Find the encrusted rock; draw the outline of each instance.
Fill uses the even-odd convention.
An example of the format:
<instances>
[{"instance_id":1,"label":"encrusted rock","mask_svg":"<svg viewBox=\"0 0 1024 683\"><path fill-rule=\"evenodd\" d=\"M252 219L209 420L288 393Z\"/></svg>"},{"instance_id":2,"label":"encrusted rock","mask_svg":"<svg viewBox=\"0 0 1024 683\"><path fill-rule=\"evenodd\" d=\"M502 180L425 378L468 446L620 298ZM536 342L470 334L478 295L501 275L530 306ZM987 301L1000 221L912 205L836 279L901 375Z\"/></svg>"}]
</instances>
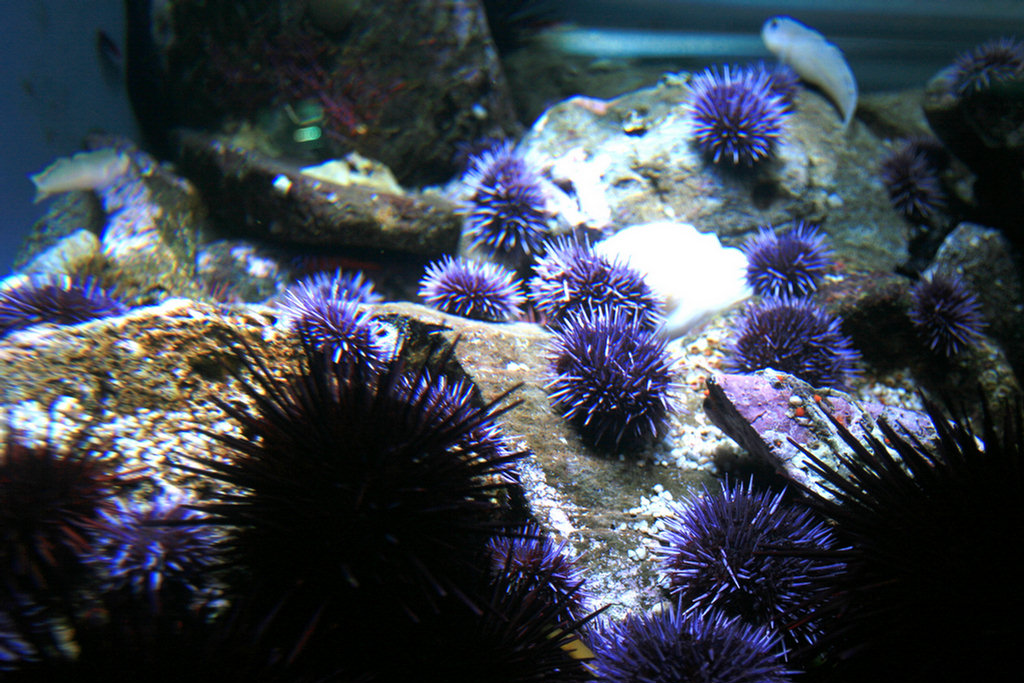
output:
<instances>
[{"instance_id":1,"label":"encrusted rock","mask_svg":"<svg viewBox=\"0 0 1024 683\"><path fill-rule=\"evenodd\" d=\"M588 223L589 227L610 231L619 226L670 219L691 223L703 232L714 232L731 244L765 224L782 224L796 218L821 221L839 255L849 265L887 271L906 259L907 232L898 215L891 210L884 188L871 171L885 153L885 146L865 126L856 123L844 131L832 105L815 91L800 90L793 115L773 159L751 170L722 168L707 161L691 142L693 125L687 113L687 74L667 74L659 84L606 101L577 97L551 107L529 131L522 145L547 171L552 180L577 198L582 216L609 218ZM685 255L680 254L681 267L685 267Z\"/></svg>"},{"instance_id":2,"label":"encrusted rock","mask_svg":"<svg viewBox=\"0 0 1024 683\"><path fill-rule=\"evenodd\" d=\"M419 254L435 254L455 251L461 230L461 220L453 203L440 197L416 194L397 194L358 184L342 185L305 174L300 167L271 159L255 151L245 149L205 134L186 132L181 135L181 163L184 170L201 188L214 213L227 226L244 227L249 237L264 238L299 245L318 245L377 248Z\"/></svg>"}]
</instances>

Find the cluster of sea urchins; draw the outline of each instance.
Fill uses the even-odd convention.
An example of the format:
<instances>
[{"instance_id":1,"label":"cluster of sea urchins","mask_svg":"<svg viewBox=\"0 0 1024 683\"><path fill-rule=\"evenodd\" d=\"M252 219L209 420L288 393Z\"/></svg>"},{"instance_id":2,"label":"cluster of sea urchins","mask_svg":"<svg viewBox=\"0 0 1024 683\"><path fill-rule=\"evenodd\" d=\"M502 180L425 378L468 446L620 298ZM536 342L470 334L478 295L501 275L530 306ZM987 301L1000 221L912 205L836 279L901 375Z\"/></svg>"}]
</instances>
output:
<instances>
[{"instance_id":1,"label":"cluster of sea urchins","mask_svg":"<svg viewBox=\"0 0 1024 683\"><path fill-rule=\"evenodd\" d=\"M812 298L826 272L832 268L831 252L824 238L815 226L798 222L789 231L778 234L771 228L763 228L742 246L748 258L747 280L760 299L748 305L738 324L729 348L728 366L733 372L750 373L767 368L791 374L816 386L842 387L855 372L859 356L853 348L851 340L842 332L839 319L829 313Z\"/></svg>"}]
</instances>

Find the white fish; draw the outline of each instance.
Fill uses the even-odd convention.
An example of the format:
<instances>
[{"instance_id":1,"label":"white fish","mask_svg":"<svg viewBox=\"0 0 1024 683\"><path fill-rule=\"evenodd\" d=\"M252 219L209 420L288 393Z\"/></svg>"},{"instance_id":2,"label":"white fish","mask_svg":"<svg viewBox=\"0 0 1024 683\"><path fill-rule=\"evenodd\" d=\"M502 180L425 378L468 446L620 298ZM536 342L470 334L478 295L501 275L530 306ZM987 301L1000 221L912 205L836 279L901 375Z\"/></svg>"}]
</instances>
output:
<instances>
[{"instance_id":1,"label":"white fish","mask_svg":"<svg viewBox=\"0 0 1024 683\"><path fill-rule=\"evenodd\" d=\"M103 148L98 150L77 153L70 157L59 158L40 172L29 176L36 188L36 196L34 200L37 203L50 196L74 190L94 190L106 188L127 172L130 160L127 154L111 148Z\"/></svg>"},{"instance_id":2,"label":"white fish","mask_svg":"<svg viewBox=\"0 0 1024 683\"><path fill-rule=\"evenodd\" d=\"M842 114L845 126L849 125L856 108L858 93L855 78L840 49L826 40L822 34L787 16L777 16L766 21L762 30L762 38L765 45L781 62L790 66L806 81L821 88L833 101Z\"/></svg>"}]
</instances>

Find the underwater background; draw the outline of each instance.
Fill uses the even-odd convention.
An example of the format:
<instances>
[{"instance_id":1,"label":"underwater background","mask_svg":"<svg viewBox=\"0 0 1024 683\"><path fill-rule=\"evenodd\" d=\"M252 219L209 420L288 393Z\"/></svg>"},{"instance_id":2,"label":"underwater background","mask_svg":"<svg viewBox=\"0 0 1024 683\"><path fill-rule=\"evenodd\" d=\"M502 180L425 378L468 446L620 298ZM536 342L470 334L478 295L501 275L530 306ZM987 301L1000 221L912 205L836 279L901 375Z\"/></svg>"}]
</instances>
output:
<instances>
[{"instance_id":1,"label":"underwater background","mask_svg":"<svg viewBox=\"0 0 1024 683\"><path fill-rule=\"evenodd\" d=\"M1012 549L1024 535L1024 3L928 1L438 0L142 0L68 2L6 2L3 64L0 284L0 681L146 680L751 682L1015 680L1024 598Z\"/></svg>"}]
</instances>

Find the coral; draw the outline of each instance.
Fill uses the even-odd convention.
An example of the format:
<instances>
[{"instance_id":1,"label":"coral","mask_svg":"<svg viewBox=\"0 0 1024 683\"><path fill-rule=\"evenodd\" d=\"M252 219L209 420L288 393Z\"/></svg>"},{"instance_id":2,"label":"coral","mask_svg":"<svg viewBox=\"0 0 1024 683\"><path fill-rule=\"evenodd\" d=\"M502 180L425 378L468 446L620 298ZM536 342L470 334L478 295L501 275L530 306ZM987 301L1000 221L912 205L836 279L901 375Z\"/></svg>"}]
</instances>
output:
<instances>
[{"instance_id":1,"label":"coral","mask_svg":"<svg viewBox=\"0 0 1024 683\"><path fill-rule=\"evenodd\" d=\"M517 267L542 252L549 232L548 222L547 195L539 175L510 142L504 142L472 158L462 180L471 191L465 210L465 226L471 245L488 255L506 259Z\"/></svg>"},{"instance_id":2,"label":"coral","mask_svg":"<svg viewBox=\"0 0 1024 683\"><path fill-rule=\"evenodd\" d=\"M369 312L356 301L347 298L348 294L340 281L333 284L314 277L299 281L286 290L278 307L282 314L304 339L308 339L317 347L329 353L335 362L350 358L373 368L380 367L389 357L390 353L381 340L382 333Z\"/></svg>"},{"instance_id":3,"label":"coral","mask_svg":"<svg viewBox=\"0 0 1024 683\"><path fill-rule=\"evenodd\" d=\"M852 452L831 465L804 451L812 469L825 480L828 493L806 492L813 506L833 521L835 536L847 549L833 553L850 567L836 584L831 602L821 609L831 615L829 634L820 640L817 654L827 658L840 673L840 680L858 680L884 672L887 680L916 681L1013 680L1004 667L1019 654L1019 627L1011 616L1024 605L1024 591L1016 564L1006 560L1013 544L1024 532L1024 508L1019 504L1024 487L1024 411L1019 397L1002 413L1001 425L994 420L983 401L980 434L965 420L953 422L929 401L924 402L937 436L928 441L880 421L880 434L857 437L834 417L831 422Z\"/></svg>"},{"instance_id":4,"label":"coral","mask_svg":"<svg viewBox=\"0 0 1024 683\"><path fill-rule=\"evenodd\" d=\"M196 506L210 515L209 523L232 531L225 545L226 563L240 571L233 584L243 606L242 621L260 625L257 636L269 652L283 653L286 661L310 649L322 656L342 642L359 645L368 638L360 631L372 620L384 620L385 630L425 618L445 596L465 596L466 582L476 581L488 539L513 527L502 505L513 485L505 475L522 453L472 452L470 435L504 411L499 406L507 394L482 405L448 406L431 391L409 391L430 381L428 367L406 368L400 360L376 373L355 361L334 363L306 339L304 362L282 380L263 365L252 349L239 349L251 376L237 377L254 408L220 402L221 408L243 428L239 435L214 435L233 455L228 461L200 458L182 468L227 485L208 503Z\"/></svg>"},{"instance_id":5,"label":"coral","mask_svg":"<svg viewBox=\"0 0 1024 683\"><path fill-rule=\"evenodd\" d=\"M81 279L65 275L34 276L21 283L0 291L0 339L15 330L41 323L73 324L103 317L122 314L128 309L93 280L88 278Z\"/></svg>"},{"instance_id":6,"label":"coral","mask_svg":"<svg viewBox=\"0 0 1024 683\"><path fill-rule=\"evenodd\" d=\"M771 157L777 140L783 135L790 111L783 97L772 89L772 80L766 72L726 66L719 71L716 67L711 67L693 77L690 85L694 143L714 162L749 167Z\"/></svg>"},{"instance_id":7,"label":"coral","mask_svg":"<svg viewBox=\"0 0 1024 683\"><path fill-rule=\"evenodd\" d=\"M927 222L935 217L938 212L945 208L947 199L940 180L938 170L932 161L935 156L913 141L907 141L884 158L879 167L880 177L889 195L893 208L910 220L919 223Z\"/></svg>"},{"instance_id":8,"label":"coral","mask_svg":"<svg viewBox=\"0 0 1024 683\"><path fill-rule=\"evenodd\" d=\"M915 329L931 350L947 357L952 357L978 341L985 326L977 300L959 278L938 273L928 277L923 277L911 288L911 304L909 315Z\"/></svg>"},{"instance_id":9,"label":"coral","mask_svg":"<svg viewBox=\"0 0 1024 683\"><path fill-rule=\"evenodd\" d=\"M1011 37L1005 37L986 42L958 56L953 64L951 84L953 92L959 96L969 96L988 89L995 84L1024 76L1024 44Z\"/></svg>"},{"instance_id":10,"label":"coral","mask_svg":"<svg viewBox=\"0 0 1024 683\"><path fill-rule=\"evenodd\" d=\"M504 576L511 584L524 583L532 590L539 591L549 603L564 605L565 609L560 616L562 621L570 622L582 619L587 613L587 600L582 573L568 553L564 542L556 543L537 524L530 524L523 531L521 536L496 538L488 545L491 557L492 570L496 576Z\"/></svg>"},{"instance_id":11,"label":"coral","mask_svg":"<svg viewBox=\"0 0 1024 683\"><path fill-rule=\"evenodd\" d=\"M831 252L823 236L814 225L798 221L791 230L781 235L776 234L771 227L761 228L756 236L749 238L741 247L748 258L747 281L755 293L764 296L807 296L815 291L824 275L832 266Z\"/></svg>"},{"instance_id":12,"label":"coral","mask_svg":"<svg viewBox=\"0 0 1024 683\"><path fill-rule=\"evenodd\" d=\"M419 296L429 305L442 311L463 317L492 322L506 321L517 316L520 306L525 300L520 285L513 272L497 264L459 259L447 256L428 265L420 282Z\"/></svg>"},{"instance_id":13,"label":"coral","mask_svg":"<svg viewBox=\"0 0 1024 683\"><path fill-rule=\"evenodd\" d=\"M186 611L195 600L211 589L211 571L216 559L215 545L217 537L202 523L203 515L186 507L189 501L180 495L164 495L149 505L115 500L116 509L102 512L92 539L90 551L86 559L98 577L98 592L108 600L125 603L143 603L154 613L163 611L176 615Z\"/></svg>"},{"instance_id":14,"label":"coral","mask_svg":"<svg viewBox=\"0 0 1024 683\"><path fill-rule=\"evenodd\" d=\"M590 664L598 683L619 683L627 681L650 683L676 683L680 681L698 681L702 683L783 683L789 680L785 666L775 653L776 640L767 630L744 624L737 619L728 619L716 613L687 615L669 607L656 614L628 615L621 621L606 624L596 632L593 643L596 658Z\"/></svg>"},{"instance_id":15,"label":"coral","mask_svg":"<svg viewBox=\"0 0 1024 683\"><path fill-rule=\"evenodd\" d=\"M859 354L853 349L851 340L840 330L840 321L810 300L787 297L767 297L761 301L749 305L738 325L736 336L730 345L727 363L732 372L751 373L767 367L791 374L815 386L842 387L855 371Z\"/></svg>"},{"instance_id":16,"label":"coral","mask_svg":"<svg viewBox=\"0 0 1024 683\"><path fill-rule=\"evenodd\" d=\"M599 448L635 447L653 438L663 431L669 414L674 408L674 384L671 376L672 358L666 349L666 341L617 309L599 308L592 311L583 310L570 314L563 328L557 332L551 349L552 363L549 380L545 386L554 409L574 425L586 441Z\"/></svg>"},{"instance_id":17,"label":"coral","mask_svg":"<svg viewBox=\"0 0 1024 683\"><path fill-rule=\"evenodd\" d=\"M528 283L529 296L538 310L545 314L552 325L561 325L572 311L582 308L594 309L602 305L621 310L627 318L639 320L644 328L658 329L663 321L662 309L664 302L651 289L637 270L622 262L598 254L586 243L582 243L568 237L560 237L551 243L542 257L538 258L534 266L535 275Z\"/></svg>"},{"instance_id":18,"label":"coral","mask_svg":"<svg viewBox=\"0 0 1024 683\"><path fill-rule=\"evenodd\" d=\"M845 568L842 562L821 553L836 550L837 546L826 523L805 507L799 507L784 500L785 493L755 491L748 485L726 485L721 492L712 494L706 490L683 505L674 505L660 539L663 545L655 551L661 556L661 568L669 581L669 592L685 613L705 614L712 609L780 634L786 650L812 643L819 626L809 618L816 598L829 589L835 579Z\"/></svg>"}]
</instances>

